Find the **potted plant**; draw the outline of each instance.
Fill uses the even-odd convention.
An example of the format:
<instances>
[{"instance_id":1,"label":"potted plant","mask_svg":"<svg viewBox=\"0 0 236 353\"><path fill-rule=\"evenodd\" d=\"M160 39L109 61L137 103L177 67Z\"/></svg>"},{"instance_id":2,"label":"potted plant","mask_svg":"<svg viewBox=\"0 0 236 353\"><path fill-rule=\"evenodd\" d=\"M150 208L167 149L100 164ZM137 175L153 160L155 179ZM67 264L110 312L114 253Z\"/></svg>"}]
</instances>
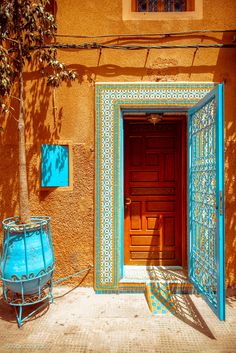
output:
<instances>
[{"instance_id":1,"label":"potted plant","mask_svg":"<svg viewBox=\"0 0 236 353\"><path fill-rule=\"evenodd\" d=\"M68 81L75 80L76 74L57 59L57 52L50 43L55 39L56 25L54 16L50 10L50 0L2 0L0 7L0 104L1 114L8 114L9 119L14 115L18 122L19 176L19 216L9 218L3 221L3 238L1 268L5 301L12 305L19 306L18 324L22 325L22 306L43 301L47 298L52 299L51 289L54 260L50 229L50 217L32 217L30 213L26 159L25 132L25 106L24 73L37 65L47 77L47 84L53 87L58 87L62 81ZM12 104L13 100L17 102L18 108L13 110ZM49 295L44 292L45 286L49 288Z\"/></svg>"}]
</instances>

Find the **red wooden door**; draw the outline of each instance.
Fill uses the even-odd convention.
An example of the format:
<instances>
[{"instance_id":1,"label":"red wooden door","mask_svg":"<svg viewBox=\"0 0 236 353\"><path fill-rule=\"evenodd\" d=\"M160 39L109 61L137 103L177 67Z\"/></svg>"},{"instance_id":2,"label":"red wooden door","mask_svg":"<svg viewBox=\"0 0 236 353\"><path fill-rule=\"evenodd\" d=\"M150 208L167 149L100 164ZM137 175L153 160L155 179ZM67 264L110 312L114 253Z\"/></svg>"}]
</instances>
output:
<instances>
[{"instance_id":1,"label":"red wooden door","mask_svg":"<svg viewBox=\"0 0 236 353\"><path fill-rule=\"evenodd\" d=\"M164 265L168 266L177 265L182 265L182 205L182 148L181 121L164 122L163 121L155 125L145 121L133 121L125 120L125 183L124 187L125 195L125 264L142 265Z\"/></svg>"}]
</instances>

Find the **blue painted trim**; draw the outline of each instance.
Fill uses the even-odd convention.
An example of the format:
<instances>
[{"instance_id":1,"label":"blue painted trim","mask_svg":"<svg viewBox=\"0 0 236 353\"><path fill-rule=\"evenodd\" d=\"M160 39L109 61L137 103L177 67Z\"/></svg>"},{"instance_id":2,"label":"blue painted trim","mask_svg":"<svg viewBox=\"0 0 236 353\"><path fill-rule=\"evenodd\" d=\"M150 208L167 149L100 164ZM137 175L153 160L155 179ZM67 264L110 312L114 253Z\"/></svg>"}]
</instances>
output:
<instances>
[{"instance_id":1,"label":"blue painted trim","mask_svg":"<svg viewBox=\"0 0 236 353\"><path fill-rule=\"evenodd\" d=\"M224 84L219 84L217 88L216 97L217 104L216 117L217 121L216 128L216 136L217 142L216 146L217 168L217 177L216 181L217 185L217 203L218 207L217 211L218 231L218 235L217 239L218 243L217 249L219 252L217 257L218 261L217 265L218 279L218 284L219 288L218 293L218 304L219 302L218 315L221 320L225 320L225 252L224 235L225 231L224 222L224 103ZM222 211L221 213L220 200L221 195L222 197Z\"/></svg>"},{"instance_id":2,"label":"blue painted trim","mask_svg":"<svg viewBox=\"0 0 236 353\"><path fill-rule=\"evenodd\" d=\"M124 126L123 113L121 110L120 123L120 258L119 281L124 275Z\"/></svg>"},{"instance_id":3,"label":"blue painted trim","mask_svg":"<svg viewBox=\"0 0 236 353\"><path fill-rule=\"evenodd\" d=\"M192 246L192 184L190 181L192 177L192 139L190 138L192 129L192 120L189 114L187 123L188 131L188 182L188 198L187 202L188 226L188 265L189 277L191 280L192 274L193 265L192 262L192 256L191 252Z\"/></svg>"},{"instance_id":4,"label":"blue painted trim","mask_svg":"<svg viewBox=\"0 0 236 353\"><path fill-rule=\"evenodd\" d=\"M112 248L113 260L114 267L113 274L114 274L112 287L114 288L118 286L119 279L120 273L119 275L120 265L120 237L119 233L120 229L120 214L121 202L120 191L121 187L120 182L120 162L119 162L121 158L120 153L120 123L121 125L120 110L116 108L114 112L113 123L113 134L114 147L113 151L114 155L113 157L114 163L113 169L114 177L114 182L112 186L114 199L113 206L113 220L114 224L113 229L114 231L112 235L113 239L112 238L113 244Z\"/></svg>"}]
</instances>

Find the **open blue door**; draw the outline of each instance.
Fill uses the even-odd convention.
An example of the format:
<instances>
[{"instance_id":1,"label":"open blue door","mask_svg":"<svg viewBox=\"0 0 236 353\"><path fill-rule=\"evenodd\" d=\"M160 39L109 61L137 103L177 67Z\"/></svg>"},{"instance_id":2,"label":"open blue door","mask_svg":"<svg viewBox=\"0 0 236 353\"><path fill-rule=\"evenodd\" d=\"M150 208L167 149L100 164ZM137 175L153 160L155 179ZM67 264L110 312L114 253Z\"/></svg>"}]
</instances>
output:
<instances>
[{"instance_id":1,"label":"open blue door","mask_svg":"<svg viewBox=\"0 0 236 353\"><path fill-rule=\"evenodd\" d=\"M189 111L188 124L188 156L189 162L188 166L189 210L189 275L190 279L220 320L225 320L225 287L224 242L224 129L223 106L223 85L219 84L195 106Z\"/></svg>"}]
</instances>

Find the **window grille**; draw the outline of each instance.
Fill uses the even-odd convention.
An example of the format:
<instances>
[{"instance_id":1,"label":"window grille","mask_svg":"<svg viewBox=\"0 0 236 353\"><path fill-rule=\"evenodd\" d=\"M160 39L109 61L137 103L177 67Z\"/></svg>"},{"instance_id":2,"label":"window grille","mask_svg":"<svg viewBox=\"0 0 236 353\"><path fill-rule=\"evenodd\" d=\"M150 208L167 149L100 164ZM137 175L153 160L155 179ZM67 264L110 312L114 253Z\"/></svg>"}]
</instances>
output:
<instances>
[{"instance_id":1,"label":"window grille","mask_svg":"<svg viewBox=\"0 0 236 353\"><path fill-rule=\"evenodd\" d=\"M187 0L136 0L136 5L135 7L137 12L182 12L187 10Z\"/></svg>"}]
</instances>

